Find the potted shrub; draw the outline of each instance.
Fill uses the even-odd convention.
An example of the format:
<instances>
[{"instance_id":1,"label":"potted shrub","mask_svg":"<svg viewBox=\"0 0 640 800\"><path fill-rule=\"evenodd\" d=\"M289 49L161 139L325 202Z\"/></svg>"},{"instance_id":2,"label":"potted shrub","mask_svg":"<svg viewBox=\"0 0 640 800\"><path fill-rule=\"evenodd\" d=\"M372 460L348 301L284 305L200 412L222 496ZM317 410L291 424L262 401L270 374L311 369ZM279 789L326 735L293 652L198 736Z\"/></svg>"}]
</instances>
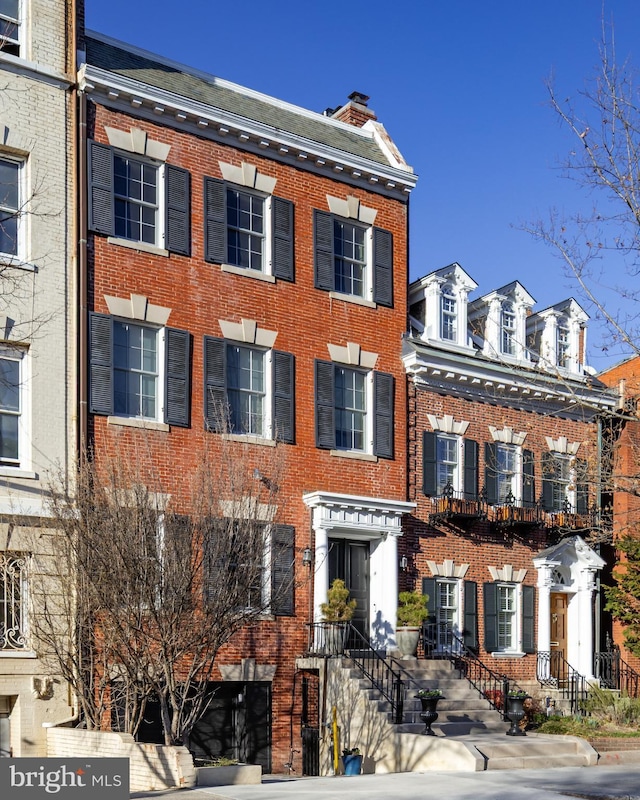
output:
<instances>
[{"instance_id":1,"label":"potted shrub","mask_svg":"<svg viewBox=\"0 0 640 800\"><path fill-rule=\"evenodd\" d=\"M358 775L361 773L362 763L362 756L359 747L354 747L352 748L347 748L342 750L342 756L344 775L349 776Z\"/></svg>"},{"instance_id":2,"label":"potted shrub","mask_svg":"<svg viewBox=\"0 0 640 800\"><path fill-rule=\"evenodd\" d=\"M426 605L428 597L418 592L412 591L400 592L398 600L396 636L398 648L403 656L416 656L421 627L428 616Z\"/></svg>"},{"instance_id":3,"label":"potted shrub","mask_svg":"<svg viewBox=\"0 0 640 800\"><path fill-rule=\"evenodd\" d=\"M431 725L438 719L438 714L436 710L438 701L444 697L439 689L427 689L425 688L418 691L415 697L421 701L422 710L420 716L425 725L424 735L436 736L432 730Z\"/></svg>"},{"instance_id":4,"label":"potted shrub","mask_svg":"<svg viewBox=\"0 0 640 800\"><path fill-rule=\"evenodd\" d=\"M331 654L339 654L343 652L346 629L346 623L351 620L357 604L355 599L349 599L349 592L343 579L335 579L327 593L327 601L321 604L324 638L324 652Z\"/></svg>"}]
</instances>

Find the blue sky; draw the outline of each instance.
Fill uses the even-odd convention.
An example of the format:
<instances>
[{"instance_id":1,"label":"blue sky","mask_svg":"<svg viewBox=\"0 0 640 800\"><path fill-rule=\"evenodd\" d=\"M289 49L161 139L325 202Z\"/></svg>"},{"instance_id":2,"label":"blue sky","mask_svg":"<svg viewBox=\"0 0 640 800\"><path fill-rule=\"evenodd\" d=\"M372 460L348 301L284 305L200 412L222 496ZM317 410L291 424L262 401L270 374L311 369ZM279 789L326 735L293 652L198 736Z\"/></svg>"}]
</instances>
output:
<instances>
[{"instance_id":1,"label":"blue sky","mask_svg":"<svg viewBox=\"0 0 640 800\"><path fill-rule=\"evenodd\" d=\"M353 90L370 95L370 105L420 178L410 200L412 280L457 260L477 282L482 295L517 278L533 296L538 310L571 296L583 300L554 255L518 227L548 215L551 206L570 212L591 202L561 175L560 163L573 144L548 107L545 82L552 74L561 96L574 96L596 69L603 11L602 0L343 0L222 3L185 0L178 7L163 0L86 0L87 27L248 87L319 112L342 104ZM614 19L618 58L630 57L640 67L633 49L640 40L640 3L636 0L607 0L605 19ZM620 351L601 350L602 332L594 320L589 329L589 361L598 371L621 359Z\"/></svg>"}]
</instances>

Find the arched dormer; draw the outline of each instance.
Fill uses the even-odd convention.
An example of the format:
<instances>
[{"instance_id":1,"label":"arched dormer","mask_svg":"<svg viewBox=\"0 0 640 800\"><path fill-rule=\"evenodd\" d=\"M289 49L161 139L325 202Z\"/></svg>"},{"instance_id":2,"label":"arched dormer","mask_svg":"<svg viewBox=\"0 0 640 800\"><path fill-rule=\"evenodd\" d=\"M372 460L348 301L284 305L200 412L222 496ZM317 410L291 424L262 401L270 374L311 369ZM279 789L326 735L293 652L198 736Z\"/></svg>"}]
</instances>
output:
<instances>
[{"instance_id":1,"label":"arched dormer","mask_svg":"<svg viewBox=\"0 0 640 800\"><path fill-rule=\"evenodd\" d=\"M409 288L409 305L412 328L416 331L419 338L430 344L434 344L458 351L473 352L473 348L469 341L467 317L468 296L478 285L456 262L413 282Z\"/></svg>"}]
</instances>

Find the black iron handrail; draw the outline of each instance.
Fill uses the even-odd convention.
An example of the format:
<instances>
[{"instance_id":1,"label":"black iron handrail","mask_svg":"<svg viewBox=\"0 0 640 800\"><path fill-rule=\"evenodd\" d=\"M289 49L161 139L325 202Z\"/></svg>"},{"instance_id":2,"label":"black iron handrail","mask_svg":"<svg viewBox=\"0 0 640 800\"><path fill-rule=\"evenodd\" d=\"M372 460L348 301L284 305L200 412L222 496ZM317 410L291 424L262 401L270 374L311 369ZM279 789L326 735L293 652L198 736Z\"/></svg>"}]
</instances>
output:
<instances>
[{"instance_id":1,"label":"black iron handrail","mask_svg":"<svg viewBox=\"0 0 640 800\"><path fill-rule=\"evenodd\" d=\"M489 704L506 718L508 694L524 691L515 681L506 675L497 673L481 661L475 653L465 644L463 640L450 626L437 623L427 623L422 626L422 642L425 658L439 658L449 660L458 671L461 677L465 677Z\"/></svg>"},{"instance_id":2,"label":"black iron handrail","mask_svg":"<svg viewBox=\"0 0 640 800\"><path fill-rule=\"evenodd\" d=\"M640 697L640 674L621 658L620 651L616 645L606 651L594 654L594 676L599 679L601 688L621 691L629 697L636 698Z\"/></svg>"},{"instance_id":3,"label":"black iron handrail","mask_svg":"<svg viewBox=\"0 0 640 800\"><path fill-rule=\"evenodd\" d=\"M442 494L431 497L432 509L430 517L434 522L440 519L485 519L487 515L487 507L486 494L483 489L476 497L470 497L461 492L456 492L451 484L447 484L444 488Z\"/></svg>"},{"instance_id":4,"label":"black iron handrail","mask_svg":"<svg viewBox=\"0 0 640 800\"><path fill-rule=\"evenodd\" d=\"M400 673L373 647L368 639L349 622L337 623L320 622L308 624L309 636L307 654L324 657L343 654L350 658L356 668L391 705L391 715L394 725L403 722L405 686Z\"/></svg>"},{"instance_id":5,"label":"black iron handrail","mask_svg":"<svg viewBox=\"0 0 640 800\"><path fill-rule=\"evenodd\" d=\"M559 651L539 651L537 655L537 680L541 685L557 689L561 694L563 698L569 700L570 714L586 714L585 705L588 695L589 684L586 677L581 674L573 667L569 663Z\"/></svg>"}]
</instances>

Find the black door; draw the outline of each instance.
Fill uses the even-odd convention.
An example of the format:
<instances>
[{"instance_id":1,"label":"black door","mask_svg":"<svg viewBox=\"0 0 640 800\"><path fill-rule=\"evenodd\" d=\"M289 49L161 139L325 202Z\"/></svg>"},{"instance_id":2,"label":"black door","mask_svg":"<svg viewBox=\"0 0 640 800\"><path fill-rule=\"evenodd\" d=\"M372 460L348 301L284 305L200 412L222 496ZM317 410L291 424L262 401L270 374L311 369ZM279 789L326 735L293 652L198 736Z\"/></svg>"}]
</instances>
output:
<instances>
[{"instance_id":1,"label":"black door","mask_svg":"<svg viewBox=\"0 0 640 800\"><path fill-rule=\"evenodd\" d=\"M357 601L352 623L362 634L368 638L370 633L369 614L369 542L352 541L341 539L329 539L329 584L337 578L343 579L350 592L350 597Z\"/></svg>"},{"instance_id":2,"label":"black door","mask_svg":"<svg viewBox=\"0 0 640 800\"><path fill-rule=\"evenodd\" d=\"M237 760L242 763L261 765L265 773L271 773L271 684L266 682L224 682L211 684L212 698L205 712L194 727L190 737L189 748L196 759L208 760L223 756Z\"/></svg>"}]
</instances>

